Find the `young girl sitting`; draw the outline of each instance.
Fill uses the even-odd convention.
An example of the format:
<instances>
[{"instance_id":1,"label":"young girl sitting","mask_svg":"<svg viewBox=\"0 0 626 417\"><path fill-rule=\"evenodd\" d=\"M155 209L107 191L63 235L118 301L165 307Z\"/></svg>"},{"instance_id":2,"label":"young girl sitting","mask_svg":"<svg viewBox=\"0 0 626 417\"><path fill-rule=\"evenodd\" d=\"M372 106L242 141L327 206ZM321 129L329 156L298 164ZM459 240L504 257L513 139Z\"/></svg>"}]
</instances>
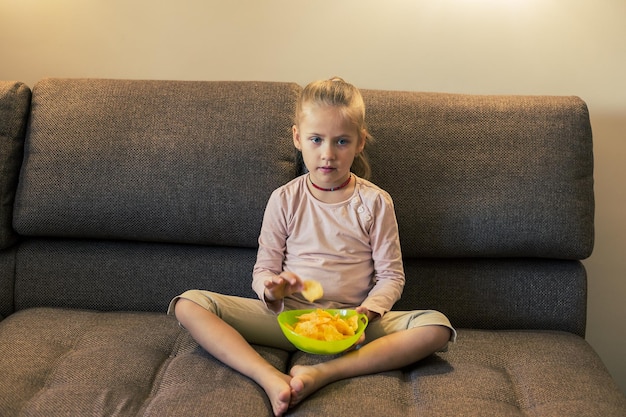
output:
<instances>
[{"instance_id":1,"label":"young girl sitting","mask_svg":"<svg viewBox=\"0 0 626 417\"><path fill-rule=\"evenodd\" d=\"M396 219L392 200L389 194L367 180L370 170L364 151L369 135L365 126L365 108L361 94L355 87L339 78L310 83L305 87L297 103L292 141L301 154L308 172L274 191L268 201L259 238L257 261L254 268L252 286L260 299L256 300L192 289L173 299L168 309L206 351L225 364L256 381L266 392L276 416L282 416L287 410L327 384L341 379L397 369L413 363L446 347L456 334L447 318L439 312L428 310L400 312L390 310L401 295L405 281ZM369 318L364 345L314 366L295 366L286 374L280 372L259 355L251 343L293 350L277 323L276 315L284 309L325 308L355 309ZM324 290L323 298L311 304L301 294L306 278L320 281Z\"/></svg>"}]
</instances>

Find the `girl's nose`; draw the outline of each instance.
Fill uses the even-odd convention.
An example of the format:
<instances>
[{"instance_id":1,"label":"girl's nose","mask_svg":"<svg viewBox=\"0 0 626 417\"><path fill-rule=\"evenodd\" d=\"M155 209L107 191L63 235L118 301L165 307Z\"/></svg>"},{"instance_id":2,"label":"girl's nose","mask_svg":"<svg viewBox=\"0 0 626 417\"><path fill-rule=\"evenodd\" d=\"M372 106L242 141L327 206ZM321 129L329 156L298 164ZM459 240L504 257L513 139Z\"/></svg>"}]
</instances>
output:
<instances>
[{"instance_id":1,"label":"girl's nose","mask_svg":"<svg viewBox=\"0 0 626 417\"><path fill-rule=\"evenodd\" d=\"M334 150L332 146L328 144L327 144L322 147L322 151L321 156L322 154L322 159L327 160L332 160L334 157Z\"/></svg>"}]
</instances>

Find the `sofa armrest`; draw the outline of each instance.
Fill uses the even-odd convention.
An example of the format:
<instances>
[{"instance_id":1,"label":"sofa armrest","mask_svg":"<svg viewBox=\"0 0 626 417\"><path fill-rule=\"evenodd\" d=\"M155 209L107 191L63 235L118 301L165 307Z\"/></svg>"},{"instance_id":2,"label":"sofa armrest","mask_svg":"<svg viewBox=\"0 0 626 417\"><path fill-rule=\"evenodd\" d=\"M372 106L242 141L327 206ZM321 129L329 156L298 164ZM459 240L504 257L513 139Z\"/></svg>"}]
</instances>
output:
<instances>
[{"instance_id":1,"label":"sofa armrest","mask_svg":"<svg viewBox=\"0 0 626 417\"><path fill-rule=\"evenodd\" d=\"M31 91L26 85L20 82L6 81L0 81L0 249L4 249L12 245L15 241L17 236L12 227L12 219L14 198L23 154L24 138L30 105Z\"/></svg>"},{"instance_id":2,"label":"sofa armrest","mask_svg":"<svg viewBox=\"0 0 626 417\"><path fill-rule=\"evenodd\" d=\"M24 139L30 106L31 90L24 83L12 81L0 81L0 320L12 313L14 308L14 291L15 249L8 249L17 241L17 235L12 226L13 205L23 153Z\"/></svg>"}]
</instances>

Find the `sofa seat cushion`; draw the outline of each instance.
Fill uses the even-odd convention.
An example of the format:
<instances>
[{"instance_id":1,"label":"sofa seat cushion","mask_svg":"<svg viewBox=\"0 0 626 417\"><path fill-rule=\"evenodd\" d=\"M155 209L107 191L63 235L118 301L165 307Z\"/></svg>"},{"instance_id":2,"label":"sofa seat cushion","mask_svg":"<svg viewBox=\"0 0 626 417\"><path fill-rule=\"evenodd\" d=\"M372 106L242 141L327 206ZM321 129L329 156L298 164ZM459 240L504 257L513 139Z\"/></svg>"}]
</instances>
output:
<instances>
[{"instance_id":1,"label":"sofa seat cushion","mask_svg":"<svg viewBox=\"0 0 626 417\"><path fill-rule=\"evenodd\" d=\"M214 415L231 415L233 401L215 402L210 399L229 395L236 399L238 415L266 415L269 404L254 383L222 366L202 350L174 319L163 314L127 312L120 313L48 308L38 308L21 311L0 322L0 369L4 376L0 382L0 415L5 417L21 415L40 416L75 416L198 415L189 410L213 410ZM259 349L276 366L286 363L287 353L269 349ZM225 395L207 395L212 391L223 391Z\"/></svg>"},{"instance_id":2,"label":"sofa seat cushion","mask_svg":"<svg viewBox=\"0 0 626 417\"><path fill-rule=\"evenodd\" d=\"M217 362L194 342L185 330L179 327L174 318L156 313L102 312L48 308L21 310L0 323L0 415L8 417L20 415L39 416L158 416L201 415L214 416L271 415L269 403L261 389L253 382ZM597 356L583 339L572 334L557 332L497 332L460 329L458 341L447 352L434 356L403 370L340 381L326 387L292 410L288 415L307 416L354 415L356 409L361 416L395 416L418 415L441 416L457 415L542 416L580 415L597 416L619 416L626 407L625 400ZM284 371L294 363L314 363L328 358L298 352L292 355L276 349L257 347L258 351L272 364Z\"/></svg>"}]
</instances>

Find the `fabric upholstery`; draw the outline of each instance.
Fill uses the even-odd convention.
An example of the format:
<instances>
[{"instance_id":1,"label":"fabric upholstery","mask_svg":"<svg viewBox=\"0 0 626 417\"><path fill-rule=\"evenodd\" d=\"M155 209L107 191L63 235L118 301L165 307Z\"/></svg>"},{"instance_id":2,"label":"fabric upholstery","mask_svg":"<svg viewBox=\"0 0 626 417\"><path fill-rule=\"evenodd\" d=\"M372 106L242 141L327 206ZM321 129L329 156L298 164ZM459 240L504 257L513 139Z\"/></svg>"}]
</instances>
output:
<instances>
[{"instance_id":1,"label":"fabric upholstery","mask_svg":"<svg viewBox=\"0 0 626 417\"><path fill-rule=\"evenodd\" d=\"M398 216L403 252L406 257L536 257L570 259L582 259L590 255L593 245L593 166L591 132L586 104L577 97L476 96L450 94L365 90L363 94L368 107L367 119L375 141L370 153L374 181L393 196Z\"/></svg>"},{"instance_id":2,"label":"fabric upholstery","mask_svg":"<svg viewBox=\"0 0 626 417\"><path fill-rule=\"evenodd\" d=\"M16 242L17 236L12 226L13 206L22 156L28 111L30 107L31 90L21 82L0 81L0 269L0 319L13 311L14 275L14 267L15 251L9 248Z\"/></svg>"},{"instance_id":3,"label":"fabric upholstery","mask_svg":"<svg viewBox=\"0 0 626 417\"><path fill-rule=\"evenodd\" d=\"M526 259L507 258L489 259L466 259L405 259L405 270L407 281L401 300L395 304L394 309L410 310L418 308L438 309L446 312L452 323L460 327L487 329L536 329L568 331L581 336L585 336L587 284L586 272L580 261L552 260L545 259L530 261Z\"/></svg>"},{"instance_id":4,"label":"fabric upholstery","mask_svg":"<svg viewBox=\"0 0 626 417\"><path fill-rule=\"evenodd\" d=\"M15 275L15 269L16 247L0 251L0 321L6 316L10 315L14 310L14 297Z\"/></svg>"},{"instance_id":5,"label":"fabric upholstery","mask_svg":"<svg viewBox=\"0 0 626 417\"><path fill-rule=\"evenodd\" d=\"M21 245L15 269L15 305L18 310L40 306L52 306L102 310L165 311L172 297L190 288L201 288L228 294L254 297L251 287L251 273L256 257L256 249L206 246L84 240L67 240L29 239Z\"/></svg>"},{"instance_id":6,"label":"fabric upholstery","mask_svg":"<svg viewBox=\"0 0 626 417\"><path fill-rule=\"evenodd\" d=\"M31 91L24 83L16 82L0 81L0 249L6 248L15 242L17 236L13 230L12 225L13 206L19 170L21 165L27 114L30 107Z\"/></svg>"},{"instance_id":7,"label":"fabric upholstery","mask_svg":"<svg viewBox=\"0 0 626 417\"><path fill-rule=\"evenodd\" d=\"M102 312L44 308L22 311L8 318L0 329L0 357L17 357L21 359L5 366L0 390L0 415L55 416L59 415L122 416L269 416L269 404L263 392L251 381L219 363L198 346L173 318L154 313ZM625 401L600 360L583 339L570 333L555 332L485 331L464 329L459 332L458 341L448 351L401 370L346 380L329 385L289 412L287 416L380 416L401 417L417 415L438 416L462 415L475 416L551 416L578 415L610 417L623 416ZM312 364L326 358L299 352L292 356L283 351L257 346L258 351L273 365L284 370L294 364ZM594 403L593 413L576 413L588 403Z\"/></svg>"},{"instance_id":8,"label":"fabric upholstery","mask_svg":"<svg viewBox=\"0 0 626 417\"><path fill-rule=\"evenodd\" d=\"M133 82L118 80L67 80L52 79L39 82L33 90L33 105L29 135L15 209L15 229L24 235L138 240L255 247L265 204L272 190L294 177L295 169L290 129L293 103L299 87L290 83L164 82L153 81Z\"/></svg>"}]
</instances>

